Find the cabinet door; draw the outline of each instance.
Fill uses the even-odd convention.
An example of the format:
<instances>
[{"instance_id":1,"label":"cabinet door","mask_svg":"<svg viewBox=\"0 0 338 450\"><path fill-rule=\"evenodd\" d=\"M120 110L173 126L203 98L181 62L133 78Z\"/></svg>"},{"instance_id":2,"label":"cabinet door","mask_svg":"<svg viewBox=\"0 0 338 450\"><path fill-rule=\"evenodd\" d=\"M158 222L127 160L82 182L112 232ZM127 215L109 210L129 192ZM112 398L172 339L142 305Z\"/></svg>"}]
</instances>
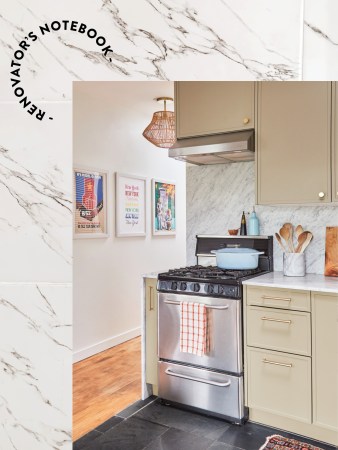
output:
<instances>
[{"instance_id":1,"label":"cabinet door","mask_svg":"<svg viewBox=\"0 0 338 450\"><path fill-rule=\"evenodd\" d=\"M332 141L333 145L332 160L332 170L333 168L332 177L333 184L332 189L332 201L338 201L338 83L333 81L333 106L332 127Z\"/></svg>"},{"instance_id":2,"label":"cabinet door","mask_svg":"<svg viewBox=\"0 0 338 450\"><path fill-rule=\"evenodd\" d=\"M331 129L331 82L260 82L258 86L257 169L257 203L262 204L282 204L325 203L331 201L331 165L330 161Z\"/></svg>"},{"instance_id":3,"label":"cabinet door","mask_svg":"<svg viewBox=\"0 0 338 450\"><path fill-rule=\"evenodd\" d=\"M254 82L187 82L183 81L175 83L175 96L176 128L177 138L181 138L219 133L254 128L254 114L255 86Z\"/></svg>"},{"instance_id":4,"label":"cabinet door","mask_svg":"<svg viewBox=\"0 0 338 450\"><path fill-rule=\"evenodd\" d=\"M314 410L313 419L314 423L322 427L333 430L338 430L338 295L333 295L317 293L312 293L313 319L313 404Z\"/></svg>"},{"instance_id":5,"label":"cabinet door","mask_svg":"<svg viewBox=\"0 0 338 450\"><path fill-rule=\"evenodd\" d=\"M275 414L307 423L311 423L311 358L279 352L269 351L251 347L247 347L248 406L268 413Z\"/></svg>"},{"instance_id":6,"label":"cabinet door","mask_svg":"<svg viewBox=\"0 0 338 450\"><path fill-rule=\"evenodd\" d=\"M157 374L157 353L158 355L157 348L157 293L156 286L157 280L155 279L147 278L145 282L146 292L146 382L153 385L157 386L158 379Z\"/></svg>"}]
</instances>

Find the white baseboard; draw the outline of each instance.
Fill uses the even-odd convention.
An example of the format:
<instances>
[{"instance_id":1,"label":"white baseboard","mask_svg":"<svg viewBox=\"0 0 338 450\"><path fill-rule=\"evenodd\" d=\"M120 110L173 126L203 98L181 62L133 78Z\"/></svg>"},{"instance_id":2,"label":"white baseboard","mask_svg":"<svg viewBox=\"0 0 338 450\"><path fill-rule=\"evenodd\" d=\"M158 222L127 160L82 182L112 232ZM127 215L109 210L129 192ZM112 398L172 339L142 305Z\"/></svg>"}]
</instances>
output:
<instances>
[{"instance_id":1,"label":"white baseboard","mask_svg":"<svg viewBox=\"0 0 338 450\"><path fill-rule=\"evenodd\" d=\"M99 342L89 347L80 350L73 353L73 363L80 361L103 351L120 344L138 336L141 334L141 327L137 327L137 328L130 330L126 332L109 338Z\"/></svg>"}]
</instances>

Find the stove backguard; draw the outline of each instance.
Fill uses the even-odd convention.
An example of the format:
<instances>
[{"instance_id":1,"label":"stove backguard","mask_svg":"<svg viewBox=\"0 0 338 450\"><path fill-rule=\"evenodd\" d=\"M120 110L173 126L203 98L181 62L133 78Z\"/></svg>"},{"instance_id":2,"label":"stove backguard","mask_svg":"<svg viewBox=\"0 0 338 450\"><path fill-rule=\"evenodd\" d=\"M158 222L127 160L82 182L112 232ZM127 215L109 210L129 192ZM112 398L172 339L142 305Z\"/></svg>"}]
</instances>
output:
<instances>
[{"instance_id":1,"label":"stove backguard","mask_svg":"<svg viewBox=\"0 0 338 450\"><path fill-rule=\"evenodd\" d=\"M216 256L210 251L225 248L251 248L260 251L264 251L264 255L259 255L259 268L264 271L273 271L273 236L224 236L202 235L196 235L196 248L195 252L197 264L206 265L216 265Z\"/></svg>"}]
</instances>

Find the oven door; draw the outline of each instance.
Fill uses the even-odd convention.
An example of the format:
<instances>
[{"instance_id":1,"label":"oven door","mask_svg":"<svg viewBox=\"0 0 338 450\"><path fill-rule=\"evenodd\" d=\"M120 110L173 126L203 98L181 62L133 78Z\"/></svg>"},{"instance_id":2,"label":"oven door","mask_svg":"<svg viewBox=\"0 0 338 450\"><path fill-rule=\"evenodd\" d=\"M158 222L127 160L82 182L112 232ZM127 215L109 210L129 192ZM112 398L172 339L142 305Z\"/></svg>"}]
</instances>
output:
<instances>
[{"instance_id":1,"label":"oven door","mask_svg":"<svg viewBox=\"0 0 338 450\"><path fill-rule=\"evenodd\" d=\"M209 370L186 366L161 361L158 363L159 383L159 397L166 400L206 411L215 415L224 417L238 423L243 419L244 415L243 384L243 377L216 372Z\"/></svg>"},{"instance_id":2,"label":"oven door","mask_svg":"<svg viewBox=\"0 0 338 450\"><path fill-rule=\"evenodd\" d=\"M241 314L241 300L227 299L165 293L158 293L158 300L159 304L158 313L158 344L159 358L171 361L175 361L198 366L205 367L237 374L241 374L243 370L242 357L242 337ZM180 351L180 302L187 301L197 303L204 303L207 307L207 315L209 335L209 350L206 355L200 356L188 353L184 353Z\"/></svg>"}]
</instances>

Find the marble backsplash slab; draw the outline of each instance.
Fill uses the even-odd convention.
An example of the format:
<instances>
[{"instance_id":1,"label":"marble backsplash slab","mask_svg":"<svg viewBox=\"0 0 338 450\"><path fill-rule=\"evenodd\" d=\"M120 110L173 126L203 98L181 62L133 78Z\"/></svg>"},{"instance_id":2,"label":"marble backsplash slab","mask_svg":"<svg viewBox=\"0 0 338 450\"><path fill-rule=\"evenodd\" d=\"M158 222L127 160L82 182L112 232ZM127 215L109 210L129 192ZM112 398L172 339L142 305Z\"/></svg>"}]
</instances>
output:
<instances>
[{"instance_id":1,"label":"marble backsplash slab","mask_svg":"<svg viewBox=\"0 0 338 450\"><path fill-rule=\"evenodd\" d=\"M255 203L255 166L253 162L231 164L200 166L187 166L187 264L196 264L195 253L196 234L207 234L226 235L228 229L239 227L242 211L249 212ZM325 235L326 225L338 225L338 210L337 205L304 206L257 206L256 210L260 223L260 233L264 235L274 235L286 221L295 225L302 224L304 228L313 232L314 238L306 251L306 265L308 273L317 273L322 274L324 270L325 246ZM282 270L282 252L274 238L274 270Z\"/></svg>"}]
</instances>

